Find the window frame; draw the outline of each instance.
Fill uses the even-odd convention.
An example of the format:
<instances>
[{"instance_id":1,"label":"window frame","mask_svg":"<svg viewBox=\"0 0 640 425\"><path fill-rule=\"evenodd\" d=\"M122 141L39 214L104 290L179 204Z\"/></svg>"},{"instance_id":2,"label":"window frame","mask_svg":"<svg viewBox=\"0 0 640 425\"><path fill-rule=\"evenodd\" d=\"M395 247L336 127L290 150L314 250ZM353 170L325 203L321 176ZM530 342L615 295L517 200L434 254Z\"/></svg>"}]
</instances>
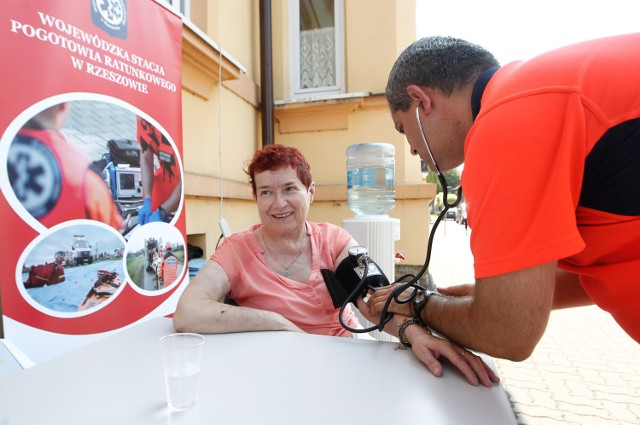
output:
<instances>
[{"instance_id":1,"label":"window frame","mask_svg":"<svg viewBox=\"0 0 640 425\"><path fill-rule=\"evenodd\" d=\"M190 11L190 0L156 0L159 2L165 4L168 8L172 10L176 13L188 19Z\"/></svg>"},{"instance_id":2,"label":"window frame","mask_svg":"<svg viewBox=\"0 0 640 425\"><path fill-rule=\"evenodd\" d=\"M336 84L332 86L302 89L300 85L300 0L289 0L289 23L290 45L289 58L290 92L292 98L322 97L326 95L332 95L346 92L345 81L345 60L344 51L345 51L344 0L334 0L334 23L335 51L335 70Z\"/></svg>"}]
</instances>

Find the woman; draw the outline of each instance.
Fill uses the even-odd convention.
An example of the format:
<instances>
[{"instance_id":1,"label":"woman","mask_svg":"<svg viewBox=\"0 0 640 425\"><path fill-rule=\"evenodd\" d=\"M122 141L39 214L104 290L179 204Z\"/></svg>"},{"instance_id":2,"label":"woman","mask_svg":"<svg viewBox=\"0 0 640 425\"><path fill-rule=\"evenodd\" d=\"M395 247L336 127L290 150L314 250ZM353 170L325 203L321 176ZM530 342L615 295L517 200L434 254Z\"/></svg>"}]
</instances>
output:
<instances>
[{"instance_id":1,"label":"woman","mask_svg":"<svg viewBox=\"0 0 640 425\"><path fill-rule=\"evenodd\" d=\"M348 254L348 248L358 245L345 230L332 224L308 222L306 217L315 193L315 186L310 173L310 166L298 150L280 145L271 145L257 152L247 170L261 222L247 231L237 233L226 239L186 288L180 299L173 319L175 328L181 332L216 333L268 330L282 330L348 337L353 336L341 326L338 319L339 310L334 307L320 270L324 268L334 270ZM449 341L432 336L426 328L408 321L407 317L395 315L386 329L396 337L402 328L401 338L436 377L442 375L442 366L436 358L444 356L461 371L471 384L489 386L498 381L496 375L476 356L471 355ZM360 326L352 310L347 307L343 316L344 322L354 329ZM365 303L360 300L358 307L368 320L377 323L376 318L368 315ZM220 302L227 295L239 305L233 306Z\"/></svg>"}]
</instances>

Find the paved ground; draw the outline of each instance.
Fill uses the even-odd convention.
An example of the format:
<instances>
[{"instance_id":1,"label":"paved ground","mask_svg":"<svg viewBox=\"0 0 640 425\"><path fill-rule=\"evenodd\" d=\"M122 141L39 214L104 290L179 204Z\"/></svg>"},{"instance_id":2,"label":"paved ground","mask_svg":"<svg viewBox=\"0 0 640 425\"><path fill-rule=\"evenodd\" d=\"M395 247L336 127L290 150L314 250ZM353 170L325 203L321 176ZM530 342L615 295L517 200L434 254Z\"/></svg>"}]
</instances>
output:
<instances>
[{"instance_id":1,"label":"paved ground","mask_svg":"<svg viewBox=\"0 0 640 425\"><path fill-rule=\"evenodd\" d=\"M544 336L531 357L526 361L518 363L496 359L496 365L520 425L557 425L561 424L582 425L640 424L640 344L636 343L620 329L610 315L596 307L583 307L553 312ZM469 248L469 235L465 235L465 227L452 221L445 221L439 224L434 245L430 270L436 284L442 286L473 281L472 258Z\"/></svg>"}]
</instances>

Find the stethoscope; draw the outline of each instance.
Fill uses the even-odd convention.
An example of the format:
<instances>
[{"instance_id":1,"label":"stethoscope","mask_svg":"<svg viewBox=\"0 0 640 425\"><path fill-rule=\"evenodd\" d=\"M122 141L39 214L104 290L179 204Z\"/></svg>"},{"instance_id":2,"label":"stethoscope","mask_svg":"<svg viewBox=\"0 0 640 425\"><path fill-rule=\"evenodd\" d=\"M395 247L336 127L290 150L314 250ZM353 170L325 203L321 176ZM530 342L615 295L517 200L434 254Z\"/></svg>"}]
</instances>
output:
<instances>
[{"instance_id":1,"label":"stethoscope","mask_svg":"<svg viewBox=\"0 0 640 425\"><path fill-rule=\"evenodd\" d=\"M343 322L342 315L347 304L354 301L364 288L364 282L367 276L369 258L366 255L358 259L364 266L364 274L356 288L342 304L339 316L339 320L342 326L347 330L353 333L366 333L375 330L382 332L386 324L391 320L393 313L388 313L388 308L392 300L399 304L405 304L413 301L420 292L424 292L428 289L418 284L419 280L424 274L428 268L430 262L434 237L439 224L444 218L448 210L452 208L456 208L460 203L462 199L462 189L460 185L456 188L449 187L445 177L440 170L431 150L424 132L419 113L419 105L416 108L416 118L423 141L442 187L444 208L439 214L430 231L427 248L426 258L422 268L417 274L407 274L399 278L395 283L399 283L389 296L383 307L379 323L368 328L358 329L350 328ZM448 200L449 189L456 191L456 198L451 204ZM409 289L410 291L409 295L401 298L402 294ZM406 283L403 281L409 279Z\"/></svg>"}]
</instances>

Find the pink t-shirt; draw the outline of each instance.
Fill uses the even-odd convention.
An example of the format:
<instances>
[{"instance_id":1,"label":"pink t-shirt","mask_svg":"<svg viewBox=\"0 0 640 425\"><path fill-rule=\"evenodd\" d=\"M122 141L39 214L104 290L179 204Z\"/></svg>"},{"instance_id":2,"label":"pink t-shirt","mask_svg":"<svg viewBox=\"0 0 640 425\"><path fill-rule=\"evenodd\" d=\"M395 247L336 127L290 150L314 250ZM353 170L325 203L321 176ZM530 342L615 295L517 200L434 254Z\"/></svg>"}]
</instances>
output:
<instances>
[{"instance_id":1,"label":"pink t-shirt","mask_svg":"<svg viewBox=\"0 0 640 425\"><path fill-rule=\"evenodd\" d=\"M233 234L211 255L211 259L221 265L230 280L231 288L229 295L238 305L276 312L280 314L308 333L350 337L351 333L347 331L340 325L338 317L340 308L335 309L320 270L325 269L335 270L335 260L347 245L351 238L348 232L342 228L331 224L307 222L307 233L311 242L312 256L312 270L308 283L302 283L277 274L266 265L264 258L264 251L253 232L262 225L255 225L250 230ZM344 321L350 328L361 328L350 306L346 306L343 316Z\"/></svg>"}]
</instances>

